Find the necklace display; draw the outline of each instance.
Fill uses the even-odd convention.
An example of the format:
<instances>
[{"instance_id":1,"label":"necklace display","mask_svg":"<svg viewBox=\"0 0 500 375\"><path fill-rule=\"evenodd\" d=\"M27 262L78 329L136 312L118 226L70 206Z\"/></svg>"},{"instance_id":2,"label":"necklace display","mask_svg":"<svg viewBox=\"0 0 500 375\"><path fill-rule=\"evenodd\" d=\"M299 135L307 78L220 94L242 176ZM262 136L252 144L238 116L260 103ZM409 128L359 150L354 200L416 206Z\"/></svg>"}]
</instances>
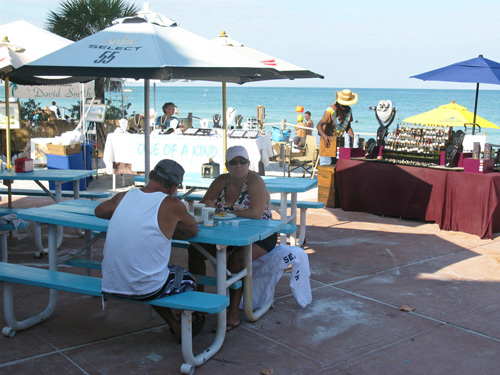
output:
<instances>
[{"instance_id":1,"label":"necklace display","mask_svg":"<svg viewBox=\"0 0 500 375\"><path fill-rule=\"evenodd\" d=\"M133 119L135 127L138 127L140 123L140 117L139 115L135 115Z\"/></svg>"}]
</instances>

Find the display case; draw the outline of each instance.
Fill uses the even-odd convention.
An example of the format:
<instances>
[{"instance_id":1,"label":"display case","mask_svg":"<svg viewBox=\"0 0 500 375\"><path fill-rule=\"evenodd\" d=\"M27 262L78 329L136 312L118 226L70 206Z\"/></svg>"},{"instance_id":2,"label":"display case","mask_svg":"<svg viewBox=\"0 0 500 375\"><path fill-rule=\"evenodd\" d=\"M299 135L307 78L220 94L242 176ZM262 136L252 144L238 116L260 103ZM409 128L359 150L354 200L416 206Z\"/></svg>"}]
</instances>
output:
<instances>
[{"instance_id":1,"label":"display case","mask_svg":"<svg viewBox=\"0 0 500 375\"><path fill-rule=\"evenodd\" d=\"M340 208L340 202L335 173L336 169L336 165L327 165L323 166L318 166L318 202L324 202L327 207L336 208Z\"/></svg>"},{"instance_id":2,"label":"display case","mask_svg":"<svg viewBox=\"0 0 500 375\"><path fill-rule=\"evenodd\" d=\"M397 125L393 132L387 135L382 153L384 161L391 161L398 164L406 164L418 166L440 165L440 160L441 152L446 150L446 148L450 143L451 136L453 129L448 126L434 126L415 124L403 124Z\"/></svg>"}]
</instances>

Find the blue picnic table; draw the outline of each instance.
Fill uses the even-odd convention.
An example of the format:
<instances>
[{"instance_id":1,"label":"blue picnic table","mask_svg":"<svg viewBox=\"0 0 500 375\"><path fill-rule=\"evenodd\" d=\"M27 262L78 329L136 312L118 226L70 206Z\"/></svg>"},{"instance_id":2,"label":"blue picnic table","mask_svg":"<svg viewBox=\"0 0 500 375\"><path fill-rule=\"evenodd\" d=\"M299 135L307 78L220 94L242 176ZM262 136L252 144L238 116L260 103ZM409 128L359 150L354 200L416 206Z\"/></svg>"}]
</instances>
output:
<instances>
[{"instance_id":1,"label":"blue picnic table","mask_svg":"<svg viewBox=\"0 0 500 375\"><path fill-rule=\"evenodd\" d=\"M73 182L74 199L78 199L80 192L80 180L96 175L96 171L92 170L76 170L54 169L37 169L31 172L23 172L23 173L6 170L0 171L0 179L6 181L12 182L18 180L33 181L50 197L57 203L62 201L62 184L68 182ZM37 250L36 254L40 255L48 251L42 246L41 230L40 225L35 225L35 245ZM54 194L39 181L54 182L55 187ZM61 244L63 236L63 229L60 225L58 229L58 236L57 238L58 244ZM10 192L11 184L8 184L8 208L12 208L12 201Z\"/></svg>"},{"instance_id":2,"label":"blue picnic table","mask_svg":"<svg viewBox=\"0 0 500 375\"><path fill-rule=\"evenodd\" d=\"M318 182L316 179L292 178L269 176L262 176L267 189L271 193L280 193L280 206L276 210L280 215L280 219L285 225L290 224L297 227L297 201L298 193L306 192L316 187ZM215 178L207 178L201 177L201 174L195 173L185 173L183 181L183 187L189 189L183 196L187 196L197 189L207 189ZM291 231L290 236L290 244L296 246L301 246L305 239L305 233L306 229L305 220L305 210L301 220L298 238L295 230ZM138 183L145 183L144 175L134 176L134 181ZM287 239L287 233L281 233L281 243L286 243ZM288 207L290 208L290 216L287 212Z\"/></svg>"},{"instance_id":3,"label":"blue picnic table","mask_svg":"<svg viewBox=\"0 0 500 375\"><path fill-rule=\"evenodd\" d=\"M199 249L199 243L218 244L216 258L216 275L217 294L225 295L229 286L243 279L244 291L244 310L247 317L251 322L260 318L272 306L272 299L255 311L252 306L252 243L265 238L274 233L279 231L284 224L280 221L243 219L238 219L238 226L226 223L230 221L218 222L216 226L210 227L200 226L198 235L187 240ZM58 263L65 261L67 257L58 258L56 242L57 225L85 229L85 240L89 245L81 248L87 250L85 255L91 261L92 253L92 244L107 231L109 220L98 218L94 215L94 209L100 202L84 200L70 200L43 207L26 209L18 214L19 218L49 225L49 270L58 272ZM217 315L217 328L214 342L208 350L194 358L192 354L192 343L188 340L182 341L184 358L188 363L201 364L217 353L224 340L226 329L226 310L222 309ZM55 309L58 297L58 291L51 289L47 308L42 312L21 322L15 321L14 317L10 315L9 321L19 330L25 329L48 318ZM243 246L245 256L245 268L237 274L232 274L227 270L226 259L226 246ZM9 311L13 309L13 296L8 293L6 303ZM73 253L73 256L83 255L81 251ZM93 236L97 232L101 234Z\"/></svg>"}]
</instances>

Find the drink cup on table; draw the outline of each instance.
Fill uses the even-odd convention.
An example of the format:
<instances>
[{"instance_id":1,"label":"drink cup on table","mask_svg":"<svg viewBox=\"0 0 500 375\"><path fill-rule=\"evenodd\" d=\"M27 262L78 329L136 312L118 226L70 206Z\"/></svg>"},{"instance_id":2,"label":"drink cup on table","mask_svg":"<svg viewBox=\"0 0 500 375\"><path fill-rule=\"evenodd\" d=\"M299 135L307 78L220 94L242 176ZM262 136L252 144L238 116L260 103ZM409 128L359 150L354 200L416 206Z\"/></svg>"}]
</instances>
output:
<instances>
[{"instance_id":1,"label":"drink cup on table","mask_svg":"<svg viewBox=\"0 0 500 375\"><path fill-rule=\"evenodd\" d=\"M193 211L195 219L197 223L202 223L203 221L203 209L205 206L205 204L203 203L195 203L193 207L194 207Z\"/></svg>"},{"instance_id":2,"label":"drink cup on table","mask_svg":"<svg viewBox=\"0 0 500 375\"><path fill-rule=\"evenodd\" d=\"M214 226L214 222L216 210L214 207L205 207L202 209L203 215L203 225L206 226Z\"/></svg>"}]
</instances>

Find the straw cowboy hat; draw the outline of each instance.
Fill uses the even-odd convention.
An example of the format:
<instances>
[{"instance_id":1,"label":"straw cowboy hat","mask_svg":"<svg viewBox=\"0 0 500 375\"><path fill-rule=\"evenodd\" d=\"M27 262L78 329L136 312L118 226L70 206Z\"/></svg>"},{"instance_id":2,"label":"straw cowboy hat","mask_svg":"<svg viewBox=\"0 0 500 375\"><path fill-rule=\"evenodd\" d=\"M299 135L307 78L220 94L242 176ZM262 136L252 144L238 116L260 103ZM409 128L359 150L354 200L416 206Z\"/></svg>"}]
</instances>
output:
<instances>
[{"instance_id":1,"label":"straw cowboy hat","mask_svg":"<svg viewBox=\"0 0 500 375\"><path fill-rule=\"evenodd\" d=\"M348 106L356 104L358 100L358 96L356 93L352 93L350 89L344 89L344 90L336 92L336 102L342 105Z\"/></svg>"}]
</instances>

